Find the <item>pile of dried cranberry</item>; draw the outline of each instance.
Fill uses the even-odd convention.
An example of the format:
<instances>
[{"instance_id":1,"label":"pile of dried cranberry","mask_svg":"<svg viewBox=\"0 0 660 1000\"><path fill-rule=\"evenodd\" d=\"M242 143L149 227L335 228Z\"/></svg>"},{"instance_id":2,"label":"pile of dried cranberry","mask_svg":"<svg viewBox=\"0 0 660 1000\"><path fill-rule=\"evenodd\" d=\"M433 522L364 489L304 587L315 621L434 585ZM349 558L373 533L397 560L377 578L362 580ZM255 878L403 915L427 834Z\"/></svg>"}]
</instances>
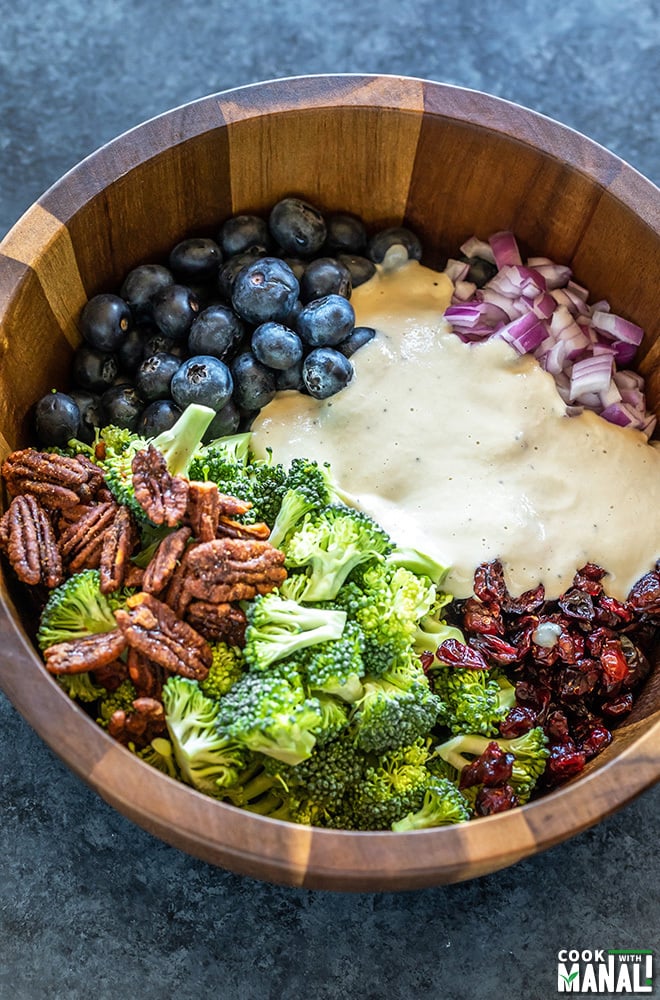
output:
<instances>
[{"instance_id":1,"label":"pile of dried cranberry","mask_svg":"<svg viewBox=\"0 0 660 1000\"><path fill-rule=\"evenodd\" d=\"M474 580L474 597L453 603L448 610L450 620L464 631L467 647L457 643L457 665L472 669L502 667L516 688L516 703L499 726L502 738L513 738L541 725L548 738L550 754L542 783L545 788L552 788L583 770L586 762L604 749L612 740L612 728L631 711L635 696L651 668L651 658L660 623L660 562L634 585L624 603L607 595L601 581L607 572L589 563L576 573L571 588L554 601L546 600L543 585L514 599L507 590L502 564L498 560L478 566Z\"/></svg>"}]
</instances>

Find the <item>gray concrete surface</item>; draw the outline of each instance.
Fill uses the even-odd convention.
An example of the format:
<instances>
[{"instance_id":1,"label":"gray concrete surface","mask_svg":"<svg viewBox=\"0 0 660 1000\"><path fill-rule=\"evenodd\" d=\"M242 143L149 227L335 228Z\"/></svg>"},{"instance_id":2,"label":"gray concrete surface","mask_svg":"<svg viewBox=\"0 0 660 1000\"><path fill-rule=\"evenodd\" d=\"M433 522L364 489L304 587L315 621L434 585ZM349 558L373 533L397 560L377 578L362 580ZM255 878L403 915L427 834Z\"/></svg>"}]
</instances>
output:
<instances>
[{"instance_id":1,"label":"gray concrete surface","mask_svg":"<svg viewBox=\"0 0 660 1000\"><path fill-rule=\"evenodd\" d=\"M591 831L506 871L457 886L399 894L333 894L276 887L216 870L157 841L111 810L66 770L0 696L0 1000L240 1000L355 1000L428 1000L547 1000L557 993L556 954L559 948L651 948L658 952L660 862L656 851L660 788L648 793ZM162 4L152 0L50 0L49 4L0 2L0 237L44 189L95 147L152 115L205 94L261 79L316 72L387 72L423 77L488 91L555 117L615 151L656 183L660 182L660 5L659 0L580 0L547 4L523 0L393 2L230 2Z\"/></svg>"}]
</instances>

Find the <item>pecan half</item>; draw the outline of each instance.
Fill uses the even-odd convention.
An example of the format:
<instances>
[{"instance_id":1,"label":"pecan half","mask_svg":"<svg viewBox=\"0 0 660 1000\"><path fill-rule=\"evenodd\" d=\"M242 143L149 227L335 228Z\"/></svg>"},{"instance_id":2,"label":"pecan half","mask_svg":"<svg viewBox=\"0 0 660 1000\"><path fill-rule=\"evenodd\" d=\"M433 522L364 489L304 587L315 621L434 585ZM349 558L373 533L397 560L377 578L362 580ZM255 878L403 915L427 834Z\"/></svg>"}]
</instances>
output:
<instances>
[{"instance_id":1,"label":"pecan half","mask_svg":"<svg viewBox=\"0 0 660 1000\"><path fill-rule=\"evenodd\" d=\"M264 522L257 522L250 524L245 524L221 515L216 532L216 537L225 537L267 540L270 534L270 527Z\"/></svg>"},{"instance_id":2,"label":"pecan half","mask_svg":"<svg viewBox=\"0 0 660 1000\"><path fill-rule=\"evenodd\" d=\"M247 623L245 612L238 606L226 602L218 604L200 600L193 600L188 606L186 613L186 620L202 635L210 641L222 640L233 646L244 646Z\"/></svg>"},{"instance_id":3,"label":"pecan half","mask_svg":"<svg viewBox=\"0 0 660 1000\"><path fill-rule=\"evenodd\" d=\"M191 481L189 485L188 500L185 517L192 530L193 536L202 541L208 541L215 537L221 511L220 494L216 483Z\"/></svg>"},{"instance_id":4,"label":"pecan half","mask_svg":"<svg viewBox=\"0 0 660 1000\"><path fill-rule=\"evenodd\" d=\"M98 568L100 564L105 534L111 527L118 509L114 502L89 506L81 516L62 531L59 542L62 556L72 574L87 568Z\"/></svg>"},{"instance_id":5,"label":"pecan half","mask_svg":"<svg viewBox=\"0 0 660 1000\"><path fill-rule=\"evenodd\" d=\"M167 468L166 460L160 451L151 444L147 448L137 452L132 461L132 481L136 499L151 521L156 525L165 524L173 528L179 523L186 512L189 484L186 478L171 475Z\"/></svg>"},{"instance_id":6,"label":"pecan half","mask_svg":"<svg viewBox=\"0 0 660 1000\"><path fill-rule=\"evenodd\" d=\"M26 494L14 498L1 520L0 543L6 552L7 557L19 580L30 585L43 584L51 589L61 583L64 577L61 556L48 514L32 495Z\"/></svg>"},{"instance_id":7,"label":"pecan half","mask_svg":"<svg viewBox=\"0 0 660 1000\"><path fill-rule=\"evenodd\" d=\"M181 620L168 605L147 593L141 592L128 598L126 609L120 609L115 614L118 625L125 637L128 644L168 671L193 679L202 680L207 676L212 660L212 652L208 642L187 623Z\"/></svg>"},{"instance_id":8,"label":"pecan half","mask_svg":"<svg viewBox=\"0 0 660 1000\"><path fill-rule=\"evenodd\" d=\"M103 480L102 470L81 456L75 458L31 449L23 449L14 452L4 461L1 471L6 483L9 494L15 496L27 493L36 497L44 507L55 509L60 509L91 501Z\"/></svg>"},{"instance_id":9,"label":"pecan half","mask_svg":"<svg viewBox=\"0 0 660 1000\"><path fill-rule=\"evenodd\" d=\"M134 686L139 696L152 697L160 700L163 686L163 671L161 667L153 662L145 655L134 648L130 648L128 652L127 661L128 675Z\"/></svg>"},{"instance_id":10,"label":"pecan half","mask_svg":"<svg viewBox=\"0 0 660 1000\"><path fill-rule=\"evenodd\" d=\"M100 586L101 592L106 594L117 590L124 585L129 565L129 559L138 539L137 531L132 517L128 508L122 506L117 509L109 529L103 535L100 563Z\"/></svg>"},{"instance_id":11,"label":"pecan half","mask_svg":"<svg viewBox=\"0 0 660 1000\"><path fill-rule=\"evenodd\" d=\"M110 692L114 692L128 676L128 670L126 662L122 659L115 659L104 665L96 668L92 672L93 681Z\"/></svg>"},{"instance_id":12,"label":"pecan half","mask_svg":"<svg viewBox=\"0 0 660 1000\"><path fill-rule=\"evenodd\" d=\"M138 750L145 746L155 737L166 731L164 707L158 700L148 697L138 697L133 702L133 711L118 710L113 713L108 724L108 733L119 742L125 745L133 742Z\"/></svg>"},{"instance_id":13,"label":"pecan half","mask_svg":"<svg viewBox=\"0 0 660 1000\"><path fill-rule=\"evenodd\" d=\"M184 587L189 596L215 603L231 602L252 598L258 594L265 594L281 584L287 575L284 565L284 553L263 540L223 538L197 545L187 553Z\"/></svg>"},{"instance_id":14,"label":"pecan half","mask_svg":"<svg viewBox=\"0 0 660 1000\"><path fill-rule=\"evenodd\" d=\"M168 534L160 543L144 574L142 582L142 590L152 594L159 594L169 583L186 549L188 541L191 536L191 528L185 526Z\"/></svg>"},{"instance_id":15,"label":"pecan half","mask_svg":"<svg viewBox=\"0 0 660 1000\"><path fill-rule=\"evenodd\" d=\"M120 656L126 647L126 639L119 628L111 631L93 634L82 638L61 642L47 648L43 654L47 671L56 674L71 674L80 673L105 667Z\"/></svg>"}]
</instances>

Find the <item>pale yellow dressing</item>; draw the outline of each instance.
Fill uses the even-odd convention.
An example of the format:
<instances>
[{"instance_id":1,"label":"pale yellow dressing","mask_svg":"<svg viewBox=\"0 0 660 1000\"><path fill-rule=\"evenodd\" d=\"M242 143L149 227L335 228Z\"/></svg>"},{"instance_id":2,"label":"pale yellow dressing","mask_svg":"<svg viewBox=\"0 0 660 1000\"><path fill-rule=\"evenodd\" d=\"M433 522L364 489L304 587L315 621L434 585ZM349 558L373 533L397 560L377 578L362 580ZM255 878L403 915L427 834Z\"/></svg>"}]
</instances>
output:
<instances>
[{"instance_id":1,"label":"pale yellow dressing","mask_svg":"<svg viewBox=\"0 0 660 1000\"><path fill-rule=\"evenodd\" d=\"M470 596L476 565L500 557L513 595L544 582L548 597L556 597L570 586L575 570L590 560L607 569L606 591L623 600L634 582L652 567L660 551L660 451L637 432L616 427L591 412L568 418L552 378L530 357L521 357L503 341L468 346L448 331L442 317L453 290L447 277L410 261L398 269L383 271L353 292L357 324L376 327L377 337L353 356L355 374L349 386L328 400L318 401L295 392L282 392L261 412L254 425L253 446L258 455L271 448L276 460L286 463L299 455L330 463L335 476L355 504L377 518L397 544L419 548L451 567L446 586L457 597Z\"/></svg>"}]
</instances>

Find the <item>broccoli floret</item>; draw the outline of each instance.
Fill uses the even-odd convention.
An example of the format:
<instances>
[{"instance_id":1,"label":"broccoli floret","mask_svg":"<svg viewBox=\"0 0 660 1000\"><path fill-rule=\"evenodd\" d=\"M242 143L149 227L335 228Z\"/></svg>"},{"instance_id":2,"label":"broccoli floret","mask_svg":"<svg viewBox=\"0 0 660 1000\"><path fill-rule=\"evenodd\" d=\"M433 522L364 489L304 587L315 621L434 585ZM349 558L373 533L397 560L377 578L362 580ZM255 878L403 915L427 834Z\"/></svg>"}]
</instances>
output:
<instances>
[{"instance_id":1,"label":"broccoli floret","mask_svg":"<svg viewBox=\"0 0 660 1000\"><path fill-rule=\"evenodd\" d=\"M144 511L135 498L132 480L132 461L136 453L151 444L164 456L168 470L173 475L187 475L192 458L199 447L203 435L216 413L211 408L195 404L189 404L172 427L150 440L128 431L110 426L102 429L98 435L103 445L104 456L96 460L104 472L107 485L117 502L128 507L141 524L149 520Z\"/></svg>"},{"instance_id":2,"label":"broccoli floret","mask_svg":"<svg viewBox=\"0 0 660 1000\"><path fill-rule=\"evenodd\" d=\"M497 734L499 724L515 703L515 687L495 668L491 670L458 668L452 665L439 664L435 660L430 672L431 687L443 702L438 721L449 728L453 734L466 733L477 733L485 736Z\"/></svg>"},{"instance_id":3,"label":"broccoli floret","mask_svg":"<svg viewBox=\"0 0 660 1000\"><path fill-rule=\"evenodd\" d=\"M461 642L465 641L464 636L460 629L450 625L446 622L443 612L445 607L453 600L452 595L441 592L436 592L435 600L426 614L421 617L417 623L413 637L413 646L416 653L420 654L427 651L434 652L446 639L453 638Z\"/></svg>"},{"instance_id":4,"label":"broccoli floret","mask_svg":"<svg viewBox=\"0 0 660 1000\"><path fill-rule=\"evenodd\" d=\"M137 750L134 745L129 743L129 749L148 764L175 779L180 780L180 775L171 741L162 737L156 737L144 748Z\"/></svg>"},{"instance_id":5,"label":"broccoli floret","mask_svg":"<svg viewBox=\"0 0 660 1000\"><path fill-rule=\"evenodd\" d=\"M245 635L244 656L250 668L261 670L267 669L276 661L287 657L306 647L341 638L346 620L345 612L329 608L303 606L297 602L281 596L276 589L267 594L257 597L247 606L246 613L248 623Z\"/></svg>"},{"instance_id":6,"label":"broccoli floret","mask_svg":"<svg viewBox=\"0 0 660 1000\"><path fill-rule=\"evenodd\" d=\"M402 667L376 678L367 677L364 682L364 694L354 705L352 720L355 730L357 743L362 749L379 753L411 744L418 739L428 736L436 722L442 706L440 699L431 691L426 676L417 662L411 659L407 668Z\"/></svg>"},{"instance_id":7,"label":"broccoli floret","mask_svg":"<svg viewBox=\"0 0 660 1000\"><path fill-rule=\"evenodd\" d=\"M471 814L467 800L458 788L450 780L431 776L427 784L422 805L418 811L409 813L401 819L392 823L392 830L396 832L406 832L414 830L454 824L468 820Z\"/></svg>"},{"instance_id":8,"label":"broccoli floret","mask_svg":"<svg viewBox=\"0 0 660 1000\"><path fill-rule=\"evenodd\" d=\"M321 723L313 732L318 745L322 745L335 739L341 731L347 727L349 723L348 711L345 704L332 696L319 693L314 696L320 705L321 717Z\"/></svg>"},{"instance_id":9,"label":"broccoli floret","mask_svg":"<svg viewBox=\"0 0 660 1000\"><path fill-rule=\"evenodd\" d=\"M220 739L225 742L237 744L257 753L261 753L290 764L296 764L308 757L316 743L315 731L322 727L323 719L322 709L317 699L308 697L297 675L291 670L282 671L273 669L245 673L223 698L217 703L218 712L215 724Z\"/></svg>"},{"instance_id":10,"label":"broccoli floret","mask_svg":"<svg viewBox=\"0 0 660 1000\"><path fill-rule=\"evenodd\" d=\"M101 591L99 570L93 569L86 569L70 577L62 584L52 590L41 614L37 635L37 643L42 650L59 642L81 638L95 633L111 631L117 627L113 611L124 604L125 594L104 595Z\"/></svg>"},{"instance_id":11,"label":"broccoli floret","mask_svg":"<svg viewBox=\"0 0 660 1000\"><path fill-rule=\"evenodd\" d=\"M264 522L270 526L274 525L287 485L287 474L283 465L274 463L270 457L266 460L258 460L251 457L249 449L251 434L248 432L215 440L199 449L191 461L188 474L190 479L214 481L222 492L237 497L251 504L251 508L240 519L245 523Z\"/></svg>"},{"instance_id":12,"label":"broccoli floret","mask_svg":"<svg viewBox=\"0 0 660 1000\"><path fill-rule=\"evenodd\" d=\"M236 646L229 646L226 642L218 641L210 644L212 649L213 659L207 677L199 682L202 692L208 697L216 700L222 697L239 679L245 671L245 660L241 649Z\"/></svg>"},{"instance_id":13,"label":"broccoli floret","mask_svg":"<svg viewBox=\"0 0 660 1000\"><path fill-rule=\"evenodd\" d=\"M361 630L356 622L347 621L341 638L309 648L302 661L302 671L306 684L313 693L323 692L340 698L349 703L357 701L363 695L363 685L361 679L365 672L362 656L364 641Z\"/></svg>"},{"instance_id":14,"label":"broccoli floret","mask_svg":"<svg viewBox=\"0 0 660 1000\"><path fill-rule=\"evenodd\" d=\"M273 546L279 547L309 512L318 511L334 502L339 496L331 476L329 464L320 465L316 462L301 458L293 458L287 474L286 487L278 514L268 539Z\"/></svg>"},{"instance_id":15,"label":"broccoli floret","mask_svg":"<svg viewBox=\"0 0 660 1000\"><path fill-rule=\"evenodd\" d=\"M382 558L390 549L390 539L384 530L367 514L346 506L334 504L327 506L320 511L306 516L293 533L289 534L283 545L286 567L306 570L306 586L300 598L306 601L324 601L333 599L353 569L362 563Z\"/></svg>"},{"instance_id":16,"label":"broccoli floret","mask_svg":"<svg viewBox=\"0 0 660 1000\"><path fill-rule=\"evenodd\" d=\"M126 679L112 692L105 691L96 708L97 714L97 723L104 728L107 728L109 722L115 711L119 710L128 711L132 710L134 701L137 697L136 689L130 679Z\"/></svg>"},{"instance_id":17,"label":"broccoli floret","mask_svg":"<svg viewBox=\"0 0 660 1000\"><path fill-rule=\"evenodd\" d=\"M448 568L440 564L432 557L415 548L397 546L391 550L387 557L387 562L395 566L401 566L418 576L426 577L437 586L443 582L448 572Z\"/></svg>"},{"instance_id":18,"label":"broccoli floret","mask_svg":"<svg viewBox=\"0 0 660 1000\"><path fill-rule=\"evenodd\" d=\"M538 726L518 737L510 739L499 738L495 741L502 750L514 756L512 775L509 782L521 804L527 801L544 771L549 753L548 740L543 731L542 727ZM474 758L481 755L493 740L476 734L465 734L456 736L437 747L435 752L455 770L459 779L462 768L471 763Z\"/></svg>"},{"instance_id":19,"label":"broccoli floret","mask_svg":"<svg viewBox=\"0 0 660 1000\"><path fill-rule=\"evenodd\" d=\"M350 789L345 799L345 810L340 820L349 828L363 830L388 830L397 821L411 813L417 813L422 807L431 776L426 766L428 752L422 742L408 747L404 747L381 756L376 763L367 765L361 780Z\"/></svg>"},{"instance_id":20,"label":"broccoli floret","mask_svg":"<svg viewBox=\"0 0 660 1000\"><path fill-rule=\"evenodd\" d=\"M182 779L198 790L215 797L220 797L222 787L234 784L247 764L247 756L243 748L230 740L222 737L216 725L219 704L205 695L196 681L176 675L169 678L163 689L162 694L166 723Z\"/></svg>"},{"instance_id":21,"label":"broccoli floret","mask_svg":"<svg viewBox=\"0 0 660 1000\"><path fill-rule=\"evenodd\" d=\"M75 700L87 703L92 703L107 694L106 689L95 684L93 681L89 672L72 674L61 674L55 676L56 682L65 690L69 697Z\"/></svg>"}]
</instances>

